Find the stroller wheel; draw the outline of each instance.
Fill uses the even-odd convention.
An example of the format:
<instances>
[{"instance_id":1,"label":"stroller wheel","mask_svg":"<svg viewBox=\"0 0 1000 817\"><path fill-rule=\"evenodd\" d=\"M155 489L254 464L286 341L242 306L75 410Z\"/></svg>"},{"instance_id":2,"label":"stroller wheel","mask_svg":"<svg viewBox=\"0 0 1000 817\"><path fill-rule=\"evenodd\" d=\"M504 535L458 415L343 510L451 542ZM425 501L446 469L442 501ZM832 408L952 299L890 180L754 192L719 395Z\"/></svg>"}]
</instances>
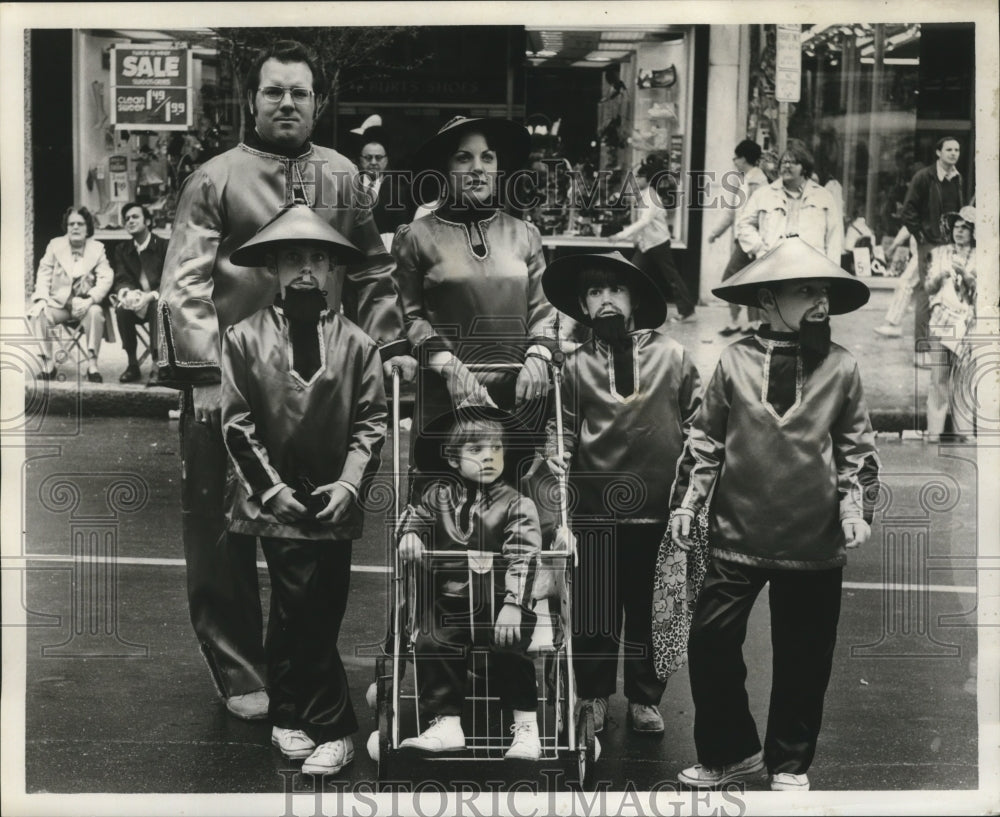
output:
<instances>
[{"instance_id":1,"label":"stroller wheel","mask_svg":"<svg viewBox=\"0 0 1000 817\"><path fill-rule=\"evenodd\" d=\"M592 703L581 704L579 711L576 728L577 746L577 774L579 782L582 786L589 781L593 773L597 752L597 741L594 729L594 715Z\"/></svg>"}]
</instances>

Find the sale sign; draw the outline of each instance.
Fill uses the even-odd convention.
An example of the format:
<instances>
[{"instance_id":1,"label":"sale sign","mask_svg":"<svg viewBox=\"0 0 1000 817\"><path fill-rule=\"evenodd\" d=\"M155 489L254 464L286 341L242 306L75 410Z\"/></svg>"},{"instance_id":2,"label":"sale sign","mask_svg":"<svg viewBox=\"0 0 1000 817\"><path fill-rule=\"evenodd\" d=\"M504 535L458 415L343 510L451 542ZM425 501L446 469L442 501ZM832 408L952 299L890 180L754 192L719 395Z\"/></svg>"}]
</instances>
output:
<instances>
[{"instance_id":1,"label":"sale sign","mask_svg":"<svg viewBox=\"0 0 1000 817\"><path fill-rule=\"evenodd\" d=\"M185 46L176 44L167 46L145 46L115 45L111 50L112 97L111 104L111 120L116 130L189 130L192 125L192 52Z\"/></svg>"}]
</instances>

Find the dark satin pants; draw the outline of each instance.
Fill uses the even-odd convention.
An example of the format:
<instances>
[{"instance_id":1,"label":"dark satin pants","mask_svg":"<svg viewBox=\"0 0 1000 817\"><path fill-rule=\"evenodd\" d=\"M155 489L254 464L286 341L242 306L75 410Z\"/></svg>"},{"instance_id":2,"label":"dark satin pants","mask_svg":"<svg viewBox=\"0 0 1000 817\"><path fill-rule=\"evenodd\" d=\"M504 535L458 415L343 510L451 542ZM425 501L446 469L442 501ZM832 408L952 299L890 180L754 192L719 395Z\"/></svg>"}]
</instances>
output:
<instances>
[{"instance_id":1,"label":"dark satin pants","mask_svg":"<svg viewBox=\"0 0 1000 817\"><path fill-rule=\"evenodd\" d=\"M255 537L225 532L224 495L227 455L220 432L195 421L190 393L185 393L180 421L180 448L182 460L182 500L183 540L187 573L187 587L190 617L198 640L220 694L226 698L266 687L262 615L259 593Z\"/></svg>"},{"instance_id":2,"label":"dark satin pants","mask_svg":"<svg viewBox=\"0 0 1000 817\"><path fill-rule=\"evenodd\" d=\"M512 647L495 646L493 631L495 620L494 612L499 613L504 599L499 596L494 599L494 608L490 608L489 599L477 598L470 617L469 598L439 596L429 607L428 626L422 627L415 643L416 667L421 712L424 716L461 715L466 694L469 648L474 645L490 647L489 663L491 683L500 697L502 706L524 711L536 711L538 704L535 665L525 652L533 631L535 618L532 613L522 610L521 641ZM470 619L475 627L470 630Z\"/></svg>"},{"instance_id":3,"label":"dark satin pants","mask_svg":"<svg viewBox=\"0 0 1000 817\"><path fill-rule=\"evenodd\" d=\"M663 523L653 524L616 524L613 529L587 530L585 526L577 527L579 564L573 571L573 655L578 697L582 698L609 697L616 692L619 651L624 640L624 693L631 702L658 706L666 684L657 678L653 658L652 631L652 599L656 558L665 527Z\"/></svg>"},{"instance_id":4,"label":"dark satin pants","mask_svg":"<svg viewBox=\"0 0 1000 817\"><path fill-rule=\"evenodd\" d=\"M824 696L830 677L840 608L842 568L810 571L758 568L712 558L692 623L688 647L689 673L695 712L694 735L699 763L715 768L742 760L761 749L756 725L749 709L745 683L747 672L742 650L749 614L761 589L768 583L773 657L773 677L763 757L769 772L806 773L813 759L822 720Z\"/></svg>"},{"instance_id":5,"label":"dark satin pants","mask_svg":"<svg viewBox=\"0 0 1000 817\"><path fill-rule=\"evenodd\" d=\"M346 672L337 647L340 628L345 613L349 594L352 546L351 541L314 541L260 537L271 580L271 605L265 645L267 659L270 702L269 715L272 724L283 728L304 730L317 744L338 739L356 732L358 725L351 703Z\"/></svg>"}]
</instances>

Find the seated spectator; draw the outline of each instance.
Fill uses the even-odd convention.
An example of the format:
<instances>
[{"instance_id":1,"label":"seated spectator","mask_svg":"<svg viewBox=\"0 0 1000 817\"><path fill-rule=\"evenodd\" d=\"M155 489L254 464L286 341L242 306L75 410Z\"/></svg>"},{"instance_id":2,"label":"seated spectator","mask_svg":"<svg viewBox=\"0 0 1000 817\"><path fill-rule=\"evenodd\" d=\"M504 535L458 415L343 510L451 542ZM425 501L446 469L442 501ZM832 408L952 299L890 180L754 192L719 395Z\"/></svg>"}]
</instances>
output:
<instances>
[{"instance_id":1,"label":"seated spectator","mask_svg":"<svg viewBox=\"0 0 1000 817\"><path fill-rule=\"evenodd\" d=\"M137 357L137 343L136 324L148 322L152 367L147 386L155 385L157 381L156 318L155 301L159 298L158 291L168 242L151 232L151 216L145 206L135 202L129 202L122 207L122 217L124 228L132 240L119 244L114 253L114 268L115 274L113 290L116 295L116 317L123 348L127 356L127 367L118 380L123 383L135 382L142 377Z\"/></svg>"},{"instance_id":2,"label":"seated spectator","mask_svg":"<svg viewBox=\"0 0 1000 817\"><path fill-rule=\"evenodd\" d=\"M106 326L103 303L110 290L114 275L101 242L94 239L94 219L85 207L70 206L64 213L61 224L65 234L50 241L38 269L35 286L27 312L34 334L42 340L42 371L38 378L42 380L54 379L56 371L52 350L51 327L70 322L79 323L85 331L88 356L87 380L96 383L103 382L97 367L97 359Z\"/></svg>"}]
</instances>

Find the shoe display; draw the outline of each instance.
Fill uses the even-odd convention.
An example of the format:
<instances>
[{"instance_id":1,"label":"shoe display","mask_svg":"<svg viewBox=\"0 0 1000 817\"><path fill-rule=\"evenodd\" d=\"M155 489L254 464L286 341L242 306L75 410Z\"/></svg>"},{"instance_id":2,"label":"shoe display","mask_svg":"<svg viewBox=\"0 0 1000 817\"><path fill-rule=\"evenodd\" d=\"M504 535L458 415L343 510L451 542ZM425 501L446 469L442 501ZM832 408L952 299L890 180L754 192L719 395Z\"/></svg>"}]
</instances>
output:
<instances>
[{"instance_id":1,"label":"shoe display","mask_svg":"<svg viewBox=\"0 0 1000 817\"><path fill-rule=\"evenodd\" d=\"M656 706L644 704L629 702L628 709L628 717L633 731L648 734L662 734L664 730L664 723L660 711Z\"/></svg>"},{"instance_id":2,"label":"shoe display","mask_svg":"<svg viewBox=\"0 0 1000 817\"><path fill-rule=\"evenodd\" d=\"M541 753L541 748L537 722L532 720L530 721L516 722L512 724L510 730L513 734L512 744L504 755L505 759L539 760Z\"/></svg>"},{"instance_id":3,"label":"shoe display","mask_svg":"<svg viewBox=\"0 0 1000 817\"><path fill-rule=\"evenodd\" d=\"M119 378L119 383L129 383L137 381L141 378L141 372L138 364L130 364Z\"/></svg>"},{"instance_id":4,"label":"shoe display","mask_svg":"<svg viewBox=\"0 0 1000 817\"><path fill-rule=\"evenodd\" d=\"M605 726L606 717L608 708L609 700L606 696L589 699L581 699L580 704L589 703L592 705L594 714L595 734L602 732Z\"/></svg>"},{"instance_id":5,"label":"shoe display","mask_svg":"<svg viewBox=\"0 0 1000 817\"><path fill-rule=\"evenodd\" d=\"M892 338L902 337L902 332L900 328L891 324L885 324L874 328L874 332L883 337Z\"/></svg>"},{"instance_id":6,"label":"shoe display","mask_svg":"<svg viewBox=\"0 0 1000 817\"><path fill-rule=\"evenodd\" d=\"M236 717L246 720L257 720L266 718L268 713L269 699L266 690L261 689L245 694L232 696L226 699L227 710Z\"/></svg>"},{"instance_id":7,"label":"shoe display","mask_svg":"<svg viewBox=\"0 0 1000 817\"><path fill-rule=\"evenodd\" d=\"M434 753L463 750L466 745L460 717L456 716L439 716L433 719L429 727L419 735L401 741L399 748Z\"/></svg>"},{"instance_id":8,"label":"shoe display","mask_svg":"<svg viewBox=\"0 0 1000 817\"><path fill-rule=\"evenodd\" d=\"M692 787L718 787L734 781L747 780L754 780L763 776L765 768L761 751L741 761L719 767L709 767L697 764L684 770L678 774L677 778L680 783Z\"/></svg>"},{"instance_id":9,"label":"shoe display","mask_svg":"<svg viewBox=\"0 0 1000 817\"><path fill-rule=\"evenodd\" d=\"M99 371L89 371L86 375L87 381L93 383L103 383L103 378Z\"/></svg>"},{"instance_id":10,"label":"shoe display","mask_svg":"<svg viewBox=\"0 0 1000 817\"><path fill-rule=\"evenodd\" d=\"M810 789L810 784L806 774L780 773L776 773L771 777L770 787L772 791L806 791Z\"/></svg>"},{"instance_id":11,"label":"shoe display","mask_svg":"<svg viewBox=\"0 0 1000 817\"><path fill-rule=\"evenodd\" d=\"M340 739L320 744L303 763L302 772L306 774L319 775L330 775L338 773L347 765L353 761L354 755L353 743L351 737L345 737Z\"/></svg>"},{"instance_id":12,"label":"shoe display","mask_svg":"<svg viewBox=\"0 0 1000 817\"><path fill-rule=\"evenodd\" d=\"M316 747L315 743L304 731L273 726L271 737L272 745L277 746L285 757L292 759L303 759L309 757Z\"/></svg>"}]
</instances>

